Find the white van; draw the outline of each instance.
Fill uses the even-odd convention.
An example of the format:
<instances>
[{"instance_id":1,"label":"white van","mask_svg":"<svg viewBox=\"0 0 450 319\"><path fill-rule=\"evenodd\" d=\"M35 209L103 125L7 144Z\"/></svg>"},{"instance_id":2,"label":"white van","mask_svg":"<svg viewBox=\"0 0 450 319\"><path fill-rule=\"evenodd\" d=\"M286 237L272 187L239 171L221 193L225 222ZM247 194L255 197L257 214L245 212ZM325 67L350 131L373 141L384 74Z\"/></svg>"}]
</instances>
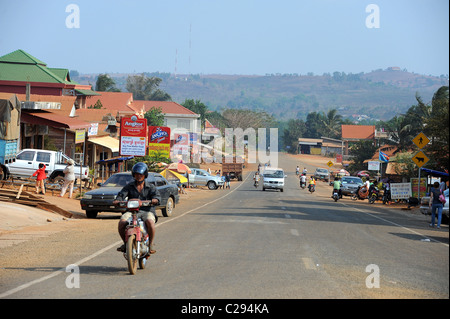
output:
<instances>
[{"instance_id":1,"label":"white van","mask_svg":"<svg viewBox=\"0 0 450 319\"><path fill-rule=\"evenodd\" d=\"M284 172L285 171L281 168L274 168L268 167L263 171L262 175L263 185L263 192L267 189L279 189L282 193L284 187L285 181L285 177L287 177Z\"/></svg>"}]
</instances>

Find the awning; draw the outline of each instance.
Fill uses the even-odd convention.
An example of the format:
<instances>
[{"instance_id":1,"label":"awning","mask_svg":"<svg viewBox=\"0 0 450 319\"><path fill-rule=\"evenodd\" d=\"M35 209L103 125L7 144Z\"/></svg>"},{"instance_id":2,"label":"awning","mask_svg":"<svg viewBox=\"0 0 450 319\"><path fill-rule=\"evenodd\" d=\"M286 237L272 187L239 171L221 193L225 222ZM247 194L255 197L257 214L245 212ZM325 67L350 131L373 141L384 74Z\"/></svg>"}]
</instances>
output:
<instances>
[{"instance_id":1,"label":"awning","mask_svg":"<svg viewBox=\"0 0 450 319\"><path fill-rule=\"evenodd\" d=\"M112 164L117 162L121 162L135 158L133 157L135 156L122 157L118 156L120 157L114 157L109 159L101 160L98 161L94 164Z\"/></svg>"},{"instance_id":2,"label":"awning","mask_svg":"<svg viewBox=\"0 0 450 319\"><path fill-rule=\"evenodd\" d=\"M96 96L100 96L101 94L91 90L81 89L75 89L76 93L79 93L76 95Z\"/></svg>"},{"instance_id":3,"label":"awning","mask_svg":"<svg viewBox=\"0 0 450 319\"><path fill-rule=\"evenodd\" d=\"M421 170L426 172L434 176L449 176L449 174L444 172L438 171L433 170L425 168L420 168Z\"/></svg>"},{"instance_id":4,"label":"awning","mask_svg":"<svg viewBox=\"0 0 450 319\"><path fill-rule=\"evenodd\" d=\"M119 140L115 138L109 136L105 136L103 137L94 138L90 138L89 137L88 142L91 142L97 145L99 145L109 149L114 153L115 152L119 152Z\"/></svg>"},{"instance_id":5,"label":"awning","mask_svg":"<svg viewBox=\"0 0 450 319\"><path fill-rule=\"evenodd\" d=\"M72 130L81 129L88 129L91 125L91 123L83 121L77 119L48 112L31 113L25 112L21 112L21 122L31 124L44 126L49 126L57 128L67 128Z\"/></svg>"}]
</instances>

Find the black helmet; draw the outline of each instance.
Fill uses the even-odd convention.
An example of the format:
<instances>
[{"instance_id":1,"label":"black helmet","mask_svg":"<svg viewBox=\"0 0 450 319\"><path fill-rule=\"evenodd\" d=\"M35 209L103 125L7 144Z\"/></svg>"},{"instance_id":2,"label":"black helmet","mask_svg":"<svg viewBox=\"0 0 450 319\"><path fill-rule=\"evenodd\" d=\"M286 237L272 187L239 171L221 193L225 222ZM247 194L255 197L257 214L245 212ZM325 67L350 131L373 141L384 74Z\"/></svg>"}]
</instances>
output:
<instances>
[{"instance_id":1,"label":"black helmet","mask_svg":"<svg viewBox=\"0 0 450 319\"><path fill-rule=\"evenodd\" d=\"M132 175L134 178L135 173L141 174L145 176L146 179L148 176L148 168L146 164L142 162L137 162L132 168Z\"/></svg>"}]
</instances>

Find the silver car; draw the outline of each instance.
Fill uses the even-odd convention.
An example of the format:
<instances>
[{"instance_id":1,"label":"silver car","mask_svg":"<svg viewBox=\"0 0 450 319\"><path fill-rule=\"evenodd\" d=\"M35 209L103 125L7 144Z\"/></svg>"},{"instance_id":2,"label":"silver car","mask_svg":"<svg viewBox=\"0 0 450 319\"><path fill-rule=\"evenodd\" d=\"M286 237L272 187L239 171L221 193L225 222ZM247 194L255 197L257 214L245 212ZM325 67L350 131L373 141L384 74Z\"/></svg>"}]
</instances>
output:
<instances>
[{"instance_id":1,"label":"silver car","mask_svg":"<svg viewBox=\"0 0 450 319\"><path fill-rule=\"evenodd\" d=\"M342 195L349 196L350 196L357 191L358 187L362 186L364 184L360 177L352 176L345 176L341 178L341 187Z\"/></svg>"}]
</instances>

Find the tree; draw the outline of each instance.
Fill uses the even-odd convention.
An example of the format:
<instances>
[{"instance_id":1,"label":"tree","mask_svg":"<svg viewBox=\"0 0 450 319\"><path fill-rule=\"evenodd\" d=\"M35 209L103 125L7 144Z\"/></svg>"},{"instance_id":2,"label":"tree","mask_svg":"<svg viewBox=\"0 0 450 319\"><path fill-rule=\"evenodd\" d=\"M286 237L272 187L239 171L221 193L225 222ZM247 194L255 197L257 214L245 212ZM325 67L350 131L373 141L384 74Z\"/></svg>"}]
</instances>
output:
<instances>
[{"instance_id":1,"label":"tree","mask_svg":"<svg viewBox=\"0 0 450 319\"><path fill-rule=\"evenodd\" d=\"M378 147L370 140L361 140L352 145L350 152L350 155L353 155L352 161L349 166L349 170L355 171L367 169L367 165L363 162L367 159L372 157Z\"/></svg>"},{"instance_id":2,"label":"tree","mask_svg":"<svg viewBox=\"0 0 450 319\"><path fill-rule=\"evenodd\" d=\"M449 119L449 86L443 86L437 90L433 96L431 104L431 108L430 117L425 120L426 128L426 135L430 137L431 142L427 150L430 155L430 162L435 163L437 170L449 170L449 125L448 127Z\"/></svg>"},{"instance_id":3,"label":"tree","mask_svg":"<svg viewBox=\"0 0 450 319\"><path fill-rule=\"evenodd\" d=\"M304 121L300 119L290 119L287 124L287 127L283 131L282 141L285 147L288 146L288 152L293 154L297 154L298 144L298 139L305 134L306 128Z\"/></svg>"},{"instance_id":4,"label":"tree","mask_svg":"<svg viewBox=\"0 0 450 319\"><path fill-rule=\"evenodd\" d=\"M105 92L120 92L120 90L115 86L116 84L114 80L107 74L100 74L97 79L96 84L96 91Z\"/></svg>"},{"instance_id":5,"label":"tree","mask_svg":"<svg viewBox=\"0 0 450 319\"><path fill-rule=\"evenodd\" d=\"M341 134L341 130L342 116L338 114L336 109L331 109L333 110L329 110L327 114L322 121L323 125L323 129L322 132L323 136L326 136L332 138L340 138Z\"/></svg>"},{"instance_id":6,"label":"tree","mask_svg":"<svg viewBox=\"0 0 450 319\"><path fill-rule=\"evenodd\" d=\"M167 93L159 89L159 86L162 80L161 78L155 77L148 77L143 74L139 75L128 76L127 80L126 89L133 94L134 99L139 100L162 101L171 101L171 96Z\"/></svg>"},{"instance_id":7,"label":"tree","mask_svg":"<svg viewBox=\"0 0 450 319\"><path fill-rule=\"evenodd\" d=\"M203 129L205 128L205 124L206 114L208 110L208 107L203 103L200 100L186 99L185 98L185 102L181 105L192 111L200 115L201 127Z\"/></svg>"},{"instance_id":8,"label":"tree","mask_svg":"<svg viewBox=\"0 0 450 319\"><path fill-rule=\"evenodd\" d=\"M157 108L154 107L152 108L144 114L144 118L147 119L147 125L150 126L163 126L164 124L164 114L162 113L162 109L161 107Z\"/></svg>"}]
</instances>

